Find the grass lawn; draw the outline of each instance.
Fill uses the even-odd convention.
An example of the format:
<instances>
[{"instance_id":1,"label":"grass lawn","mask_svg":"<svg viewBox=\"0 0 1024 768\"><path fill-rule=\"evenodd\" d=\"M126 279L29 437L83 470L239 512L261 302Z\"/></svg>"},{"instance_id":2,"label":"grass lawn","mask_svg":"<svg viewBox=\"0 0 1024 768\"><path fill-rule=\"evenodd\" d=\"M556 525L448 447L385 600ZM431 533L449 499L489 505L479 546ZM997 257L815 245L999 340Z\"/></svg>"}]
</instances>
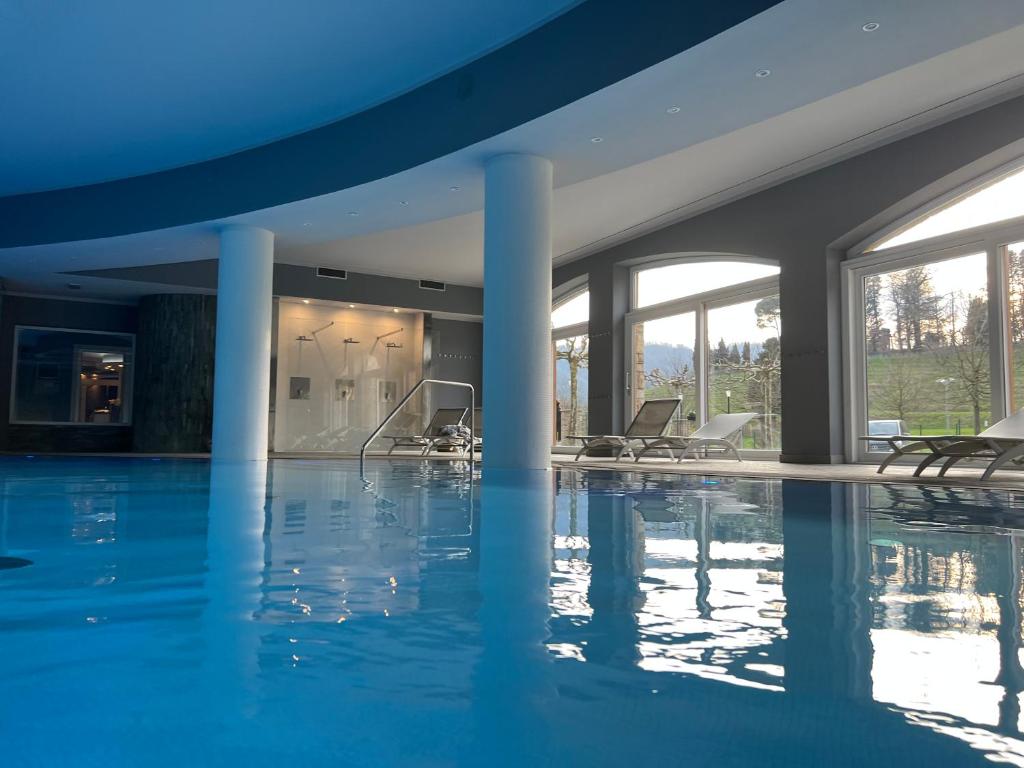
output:
<instances>
[{"instance_id":1,"label":"grass lawn","mask_svg":"<svg viewBox=\"0 0 1024 768\"><path fill-rule=\"evenodd\" d=\"M899 405L903 403L903 416L912 434L932 435L947 434L975 434L976 428L971 400L962 382L955 358L944 350L868 355L867 366L869 419L899 419ZM980 415L980 430L985 428L992 422L987 394ZM947 387L939 381L947 378L952 380Z\"/></svg>"}]
</instances>

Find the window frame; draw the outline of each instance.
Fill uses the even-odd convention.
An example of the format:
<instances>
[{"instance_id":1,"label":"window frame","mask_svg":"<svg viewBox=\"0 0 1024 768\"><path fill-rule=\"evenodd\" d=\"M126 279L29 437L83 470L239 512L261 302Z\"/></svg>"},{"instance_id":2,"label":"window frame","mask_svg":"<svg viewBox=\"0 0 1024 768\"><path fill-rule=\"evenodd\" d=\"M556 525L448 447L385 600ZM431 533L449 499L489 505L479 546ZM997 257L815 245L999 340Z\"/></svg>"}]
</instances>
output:
<instances>
[{"instance_id":1,"label":"window frame","mask_svg":"<svg viewBox=\"0 0 1024 768\"><path fill-rule=\"evenodd\" d=\"M638 274L645 270L682 263L707 262L750 262L778 266L773 260L759 257L749 257L726 254L703 254L646 262L631 268L631 308L625 317L625 342L626 364L624 390L625 415L630 413L632 396L633 327L635 323L661 319L691 312L695 314L695 332L693 362L695 378L697 426L703 425L708 420L708 367L706 362L709 358L707 332L709 311L719 308L752 301L780 294L780 275L769 276L642 307L636 308L638 293ZM753 459L769 459L778 457L782 449L741 449L740 456Z\"/></svg>"},{"instance_id":2,"label":"window frame","mask_svg":"<svg viewBox=\"0 0 1024 768\"><path fill-rule=\"evenodd\" d=\"M136 334L131 332L109 331L75 328L15 324L13 334L11 380L9 401L8 424L12 425L98 428L96 427L116 428L131 427L133 423L133 406L136 345ZM71 420L67 421L45 421L20 419L16 418L17 376L18 368L19 339L22 330L74 333L120 337L130 339L130 346L128 350L131 356L131 362L122 384L122 396L124 420L112 423L102 423ZM96 345L86 345L74 344L72 348L75 355L80 349L91 348ZM78 396L76 392L72 398L72 403L78 403ZM116 346L111 349L121 349L124 347Z\"/></svg>"},{"instance_id":3,"label":"window frame","mask_svg":"<svg viewBox=\"0 0 1024 768\"><path fill-rule=\"evenodd\" d=\"M869 451L870 443L857 439L867 428L867 400L866 341L863 280L867 276L979 253L986 255L988 306L991 392L990 397L992 423L1006 417L1010 408L1012 363L1009 345L1009 308L1007 300L1008 285L1002 248L1011 243L1024 241L1024 216L958 231L878 250L866 250L886 237L953 200L961 198L1020 167L1019 161L1013 165L991 172L936 199L862 242L859 248L851 250L841 265L842 330L844 370L844 392L845 460L856 463L878 463L888 454ZM911 463L911 458L900 463Z\"/></svg>"},{"instance_id":4,"label":"window frame","mask_svg":"<svg viewBox=\"0 0 1024 768\"><path fill-rule=\"evenodd\" d=\"M552 434L551 449L553 453L561 453L574 454L580 449L570 445L558 445L554 427L557 417L555 410L557 401L555 394L557 389L556 346L558 341L579 336L589 336L589 310L588 319L583 322L551 329L550 353L551 365L552 400ZM552 303L552 313L561 306L589 292L589 282L583 282L560 294ZM585 431L589 432L589 425Z\"/></svg>"}]
</instances>

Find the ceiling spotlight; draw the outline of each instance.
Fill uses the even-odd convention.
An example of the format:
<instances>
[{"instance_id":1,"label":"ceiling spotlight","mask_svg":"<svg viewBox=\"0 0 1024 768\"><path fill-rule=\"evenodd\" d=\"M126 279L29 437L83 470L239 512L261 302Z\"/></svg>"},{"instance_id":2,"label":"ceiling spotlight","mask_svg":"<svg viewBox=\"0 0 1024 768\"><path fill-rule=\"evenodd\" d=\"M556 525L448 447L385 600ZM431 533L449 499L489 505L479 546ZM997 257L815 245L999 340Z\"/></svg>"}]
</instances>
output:
<instances>
[{"instance_id":1,"label":"ceiling spotlight","mask_svg":"<svg viewBox=\"0 0 1024 768\"><path fill-rule=\"evenodd\" d=\"M399 200L399 204L403 206L407 206L409 205L409 201L405 200L401 200L400 202Z\"/></svg>"},{"instance_id":2,"label":"ceiling spotlight","mask_svg":"<svg viewBox=\"0 0 1024 768\"><path fill-rule=\"evenodd\" d=\"M394 308L393 311L395 313L399 313L399 308Z\"/></svg>"},{"instance_id":3,"label":"ceiling spotlight","mask_svg":"<svg viewBox=\"0 0 1024 768\"><path fill-rule=\"evenodd\" d=\"M454 185L449 187L450 192L457 192L461 190L461 186Z\"/></svg>"},{"instance_id":4,"label":"ceiling spotlight","mask_svg":"<svg viewBox=\"0 0 1024 768\"><path fill-rule=\"evenodd\" d=\"M303 303L308 305L310 302L310 300L308 299L302 299L302 301Z\"/></svg>"},{"instance_id":5,"label":"ceiling spotlight","mask_svg":"<svg viewBox=\"0 0 1024 768\"><path fill-rule=\"evenodd\" d=\"M301 225L304 227L309 227L311 226L311 222L305 222Z\"/></svg>"},{"instance_id":6,"label":"ceiling spotlight","mask_svg":"<svg viewBox=\"0 0 1024 768\"><path fill-rule=\"evenodd\" d=\"M760 78L765 78L769 77L772 73L770 69L761 69L755 72L755 77Z\"/></svg>"},{"instance_id":7,"label":"ceiling spotlight","mask_svg":"<svg viewBox=\"0 0 1024 768\"><path fill-rule=\"evenodd\" d=\"M600 143L604 141L603 137L597 136L590 138L591 142L597 144L595 143Z\"/></svg>"},{"instance_id":8,"label":"ceiling spotlight","mask_svg":"<svg viewBox=\"0 0 1024 768\"><path fill-rule=\"evenodd\" d=\"M880 28L880 23L876 22L867 22L862 27L863 32L871 32L875 31Z\"/></svg>"},{"instance_id":9,"label":"ceiling spotlight","mask_svg":"<svg viewBox=\"0 0 1024 768\"><path fill-rule=\"evenodd\" d=\"M347 306L351 309L354 309L356 305L354 304L350 304Z\"/></svg>"},{"instance_id":10,"label":"ceiling spotlight","mask_svg":"<svg viewBox=\"0 0 1024 768\"><path fill-rule=\"evenodd\" d=\"M666 112L669 114L678 114L681 110L682 109L678 106L672 106L668 108L667 107Z\"/></svg>"},{"instance_id":11,"label":"ceiling spotlight","mask_svg":"<svg viewBox=\"0 0 1024 768\"><path fill-rule=\"evenodd\" d=\"M358 211L349 211L347 215L351 217L356 217L360 215Z\"/></svg>"}]
</instances>

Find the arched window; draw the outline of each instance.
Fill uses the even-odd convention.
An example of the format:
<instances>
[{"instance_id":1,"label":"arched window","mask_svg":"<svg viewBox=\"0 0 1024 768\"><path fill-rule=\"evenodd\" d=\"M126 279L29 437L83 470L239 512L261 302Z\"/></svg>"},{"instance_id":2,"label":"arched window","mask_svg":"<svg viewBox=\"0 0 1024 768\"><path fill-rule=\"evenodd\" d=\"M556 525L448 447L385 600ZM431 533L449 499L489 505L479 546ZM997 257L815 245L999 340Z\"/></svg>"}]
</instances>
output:
<instances>
[{"instance_id":1,"label":"arched window","mask_svg":"<svg viewBox=\"0 0 1024 768\"><path fill-rule=\"evenodd\" d=\"M634 308L642 308L669 301L693 296L767 277L778 276L779 266L748 260L725 260L696 258L686 261L636 271Z\"/></svg>"},{"instance_id":2,"label":"arched window","mask_svg":"<svg viewBox=\"0 0 1024 768\"><path fill-rule=\"evenodd\" d=\"M917 218L872 246L869 250L875 251L907 244L934 237L1024 216L1024 167L976 187Z\"/></svg>"},{"instance_id":3,"label":"arched window","mask_svg":"<svg viewBox=\"0 0 1024 768\"><path fill-rule=\"evenodd\" d=\"M759 415L745 427L741 437L742 449L777 451L781 446L781 317L779 309L777 266L754 260L706 256L696 256L634 269L634 307L627 317L627 358L631 369L626 387L631 417L647 399L678 396L682 403L669 432L686 436L716 414L731 412L754 412Z\"/></svg>"},{"instance_id":4,"label":"arched window","mask_svg":"<svg viewBox=\"0 0 1024 768\"><path fill-rule=\"evenodd\" d=\"M589 291L582 291L556 304L551 314L552 328L557 329L588 322L589 316Z\"/></svg>"},{"instance_id":5,"label":"arched window","mask_svg":"<svg viewBox=\"0 0 1024 768\"><path fill-rule=\"evenodd\" d=\"M854 253L844 264L850 337L848 441L847 452L853 458L873 460L889 447L882 441L857 440L861 436L901 433L915 435L974 434L1024 406L1024 170L1018 164L915 214L906 225L883 236L862 253Z\"/></svg>"}]
</instances>

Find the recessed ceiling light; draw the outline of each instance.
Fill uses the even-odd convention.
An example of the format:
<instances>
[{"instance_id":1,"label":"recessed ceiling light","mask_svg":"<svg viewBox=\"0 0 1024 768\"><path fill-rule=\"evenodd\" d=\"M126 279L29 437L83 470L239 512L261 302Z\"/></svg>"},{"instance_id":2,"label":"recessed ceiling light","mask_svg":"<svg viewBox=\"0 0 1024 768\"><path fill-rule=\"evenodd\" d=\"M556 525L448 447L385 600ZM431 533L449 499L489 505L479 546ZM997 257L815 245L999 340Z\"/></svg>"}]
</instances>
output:
<instances>
[{"instance_id":1,"label":"recessed ceiling light","mask_svg":"<svg viewBox=\"0 0 1024 768\"><path fill-rule=\"evenodd\" d=\"M302 301L303 303L308 305L310 302L310 300L308 299L302 299Z\"/></svg>"},{"instance_id":2,"label":"recessed ceiling light","mask_svg":"<svg viewBox=\"0 0 1024 768\"><path fill-rule=\"evenodd\" d=\"M311 222L304 222L302 226L305 227L309 227L311 226Z\"/></svg>"},{"instance_id":3,"label":"recessed ceiling light","mask_svg":"<svg viewBox=\"0 0 1024 768\"><path fill-rule=\"evenodd\" d=\"M871 32L875 31L880 28L880 23L876 22L869 22L862 25L862 30L866 32Z\"/></svg>"},{"instance_id":4,"label":"recessed ceiling light","mask_svg":"<svg viewBox=\"0 0 1024 768\"><path fill-rule=\"evenodd\" d=\"M600 143L604 141L603 137L597 136L590 138L591 143Z\"/></svg>"},{"instance_id":5,"label":"recessed ceiling light","mask_svg":"<svg viewBox=\"0 0 1024 768\"><path fill-rule=\"evenodd\" d=\"M461 186L454 185L449 187L450 192L457 192L461 190Z\"/></svg>"},{"instance_id":6,"label":"recessed ceiling light","mask_svg":"<svg viewBox=\"0 0 1024 768\"><path fill-rule=\"evenodd\" d=\"M400 202L399 200L399 204L403 206L407 206L409 205L409 201L405 200L401 200Z\"/></svg>"},{"instance_id":7,"label":"recessed ceiling light","mask_svg":"<svg viewBox=\"0 0 1024 768\"><path fill-rule=\"evenodd\" d=\"M354 304L348 304L349 308L354 309L356 305Z\"/></svg>"},{"instance_id":8,"label":"recessed ceiling light","mask_svg":"<svg viewBox=\"0 0 1024 768\"><path fill-rule=\"evenodd\" d=\"M667 107L666 112L669 114L676 114L680 112L681 108L678 106L672 106L668 108Z\"/></svg>"},{"instance_id":9,"label":"recessed ceiling light","mask_svg":"<svg viewBox=\"0 0 1024 768\"><path fill-rule=\"evenodd\" d=\"M765 78L769 77L772 73L770 69L761 69L755 72L755 77L760 78Z\"/></svg>"},{"instance_id":10,"label":"recessed ceiling light","mask_svg":"<svg viewBox=\"0 0 1024 768\"><path fill-rule=\"evenodd\" d=\"M393 311L395 313L399 313L399 308L394 308Z\"/></svg>"},{"instance_id":11,"label":"recessed ceiling light","mask_svg":"<svg viewBox=\"0 0 1024 768\"><path fill-rule=\"evenodd\" d=\"M358 211L349 211L347 215L351 217L357 217L360 215Z\"/></svg>"}]
</instances>

